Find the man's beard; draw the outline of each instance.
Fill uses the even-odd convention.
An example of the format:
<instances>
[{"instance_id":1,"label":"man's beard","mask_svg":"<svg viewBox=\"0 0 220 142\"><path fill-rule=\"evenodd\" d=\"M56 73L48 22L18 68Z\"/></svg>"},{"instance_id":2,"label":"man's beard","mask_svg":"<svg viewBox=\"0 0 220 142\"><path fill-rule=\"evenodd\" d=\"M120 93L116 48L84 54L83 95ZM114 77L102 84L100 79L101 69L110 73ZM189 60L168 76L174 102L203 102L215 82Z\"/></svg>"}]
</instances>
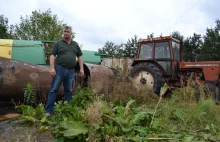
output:
<instances>
[{"instance_id":1,"label":"man's beard","mask_svg":"<svg viewBox=\"0 0 220 142\"><path fill-rule=\"evenodd\" d=\"M71 37L67 37L65 36L63 37L67 40L71 39Z\"/></svg>"}]
</instances>

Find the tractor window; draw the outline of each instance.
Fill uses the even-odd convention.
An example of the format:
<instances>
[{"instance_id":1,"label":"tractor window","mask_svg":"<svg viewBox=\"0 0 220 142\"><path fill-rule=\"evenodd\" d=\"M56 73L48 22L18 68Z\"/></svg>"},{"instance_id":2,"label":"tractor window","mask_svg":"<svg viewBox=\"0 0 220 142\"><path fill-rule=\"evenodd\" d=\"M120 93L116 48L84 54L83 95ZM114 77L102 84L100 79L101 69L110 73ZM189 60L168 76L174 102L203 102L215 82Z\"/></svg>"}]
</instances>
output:
<instances>
[{"instance_id":1,"label":"tractor window","mask_svg":"<svg viewBox=\"0 0 220 142\"><path fill-rule=\"evenodd\" d=\"M180 59L180 44L174 41L172 41L172 46L174 55L174 59L179 61Z\"/></svg>"},{"instance_id":2,"label":"tractor window","mask_svg":"<svg viewBox=\"0 0 220 142\"><path fill-rule=\"evenodd\" d=\"M170 57L169 42L157 42L159 43L155 43L155 58L170 58Z\"/></svg>"},{"instance_id":3,"label":"tractor window","mask_svg":"<svg viewBox=\"0 0 220 142\"><path fill-rule=\"evenodd\" d=\"M153 43L147 43L145 44L141 44L140 54L139 58L152 58L152 51Z\"/></svg>"},{"instance_id":4,"label":"tractor window","mask_svg":"<svg viewBox=\"0 0 220 142\"><path fill-rule=\"evenodd\" d=\"M171 69L172 65L171 67L172 63L171 61L158 61L158 62L163 68L167 75L171 75L172 73L172 67Z\"/></svg>"}]
</instances>

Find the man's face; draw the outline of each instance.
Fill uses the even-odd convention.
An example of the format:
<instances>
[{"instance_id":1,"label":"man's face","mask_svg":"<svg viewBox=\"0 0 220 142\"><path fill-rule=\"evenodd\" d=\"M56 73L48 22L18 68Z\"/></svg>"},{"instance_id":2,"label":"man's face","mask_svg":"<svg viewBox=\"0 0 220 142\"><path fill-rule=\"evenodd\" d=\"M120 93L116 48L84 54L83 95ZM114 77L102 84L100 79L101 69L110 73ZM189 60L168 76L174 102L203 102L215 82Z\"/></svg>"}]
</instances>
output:
<instances>
[{"instance_id":1,"label":"man's face","mask_svg":"<svg viewBox=\"0 0 220 142\"><path fill-rule=\"evenodd\" d=\"M71 34L72 34L70 29L64 29L64 38L69 39L67 38L71 38Z\"/></svg>"}]
</instances>

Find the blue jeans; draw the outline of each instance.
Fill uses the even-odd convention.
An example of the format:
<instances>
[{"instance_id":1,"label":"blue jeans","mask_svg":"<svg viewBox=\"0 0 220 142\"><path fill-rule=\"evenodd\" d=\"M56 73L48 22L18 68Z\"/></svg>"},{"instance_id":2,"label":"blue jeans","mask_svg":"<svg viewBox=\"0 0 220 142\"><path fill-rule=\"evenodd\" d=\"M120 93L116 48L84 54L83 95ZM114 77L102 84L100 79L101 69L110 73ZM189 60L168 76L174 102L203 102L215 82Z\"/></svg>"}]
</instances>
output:
<instances>
[{"instance_id":1,"label":"blue jeans","mask_svg":"<svg viewBox=\"0 0 220 142\"><path fill-rule=\"evenodd\" d=\"M75 71L74 69L68 70L59 65L55 65L55 67L56 75L52 77L52 81L50 89L48 96L47 101L45 108L47 113L52 113L54 110L54 105L56 98L56 96L61 84L63 83L64 89L64 100L66 101L70 101L72 98L72 90L74 81Z\"/></svg>"}]
</instances>

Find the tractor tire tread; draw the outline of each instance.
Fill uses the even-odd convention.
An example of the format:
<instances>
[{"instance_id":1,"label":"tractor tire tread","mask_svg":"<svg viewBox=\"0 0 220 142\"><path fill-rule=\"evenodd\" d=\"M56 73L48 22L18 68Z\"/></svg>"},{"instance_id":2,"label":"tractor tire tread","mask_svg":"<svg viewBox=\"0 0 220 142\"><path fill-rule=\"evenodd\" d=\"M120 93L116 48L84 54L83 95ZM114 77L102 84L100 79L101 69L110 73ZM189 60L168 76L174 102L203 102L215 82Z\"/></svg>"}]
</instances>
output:
<instances>
[{"instance_id":1,"label":"tractor tire tread","mask_svg":"<svg viewBox=\"0 0 220 142\"><path fill-rule=\"evenodd\" d=\"M154 85L153 90L154 93L159 95L160 94L160 90L164 83L164 80L160 71L157 66L151 63L138 63L140 64L136 64L132 69L131 72L131 76L132 78L135 74L137 72L142 69L144 69L150 72L152 75L154 79L154 83L155 81Z\"/></svg>"}]
</instances>

